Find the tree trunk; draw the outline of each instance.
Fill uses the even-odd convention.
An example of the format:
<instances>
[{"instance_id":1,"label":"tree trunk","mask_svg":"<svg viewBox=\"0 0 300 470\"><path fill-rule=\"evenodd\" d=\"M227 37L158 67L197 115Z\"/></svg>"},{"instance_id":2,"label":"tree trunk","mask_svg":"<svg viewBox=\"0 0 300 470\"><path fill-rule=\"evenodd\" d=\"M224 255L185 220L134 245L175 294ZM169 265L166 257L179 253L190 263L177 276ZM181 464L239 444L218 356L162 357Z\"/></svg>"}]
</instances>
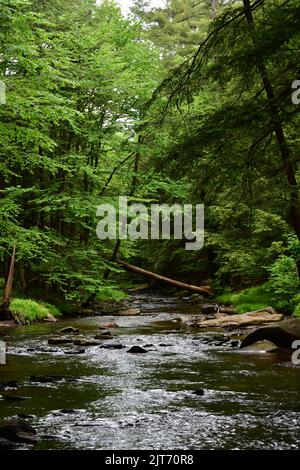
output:
<instances>
[{"instance_id":1,"label":"tree trunk","mask_svg":"<svg viewBox=\"0 0 300 470\"><path fill-rule=\"evenodd\" d=\"M210 15L212 20L214 20L215 19L217 15L217 11L219 0L211 0L210 3Z\"/></svg>"},{"instance_id":2,"label":"tree trunk","mask_svg":"<svg viewBox=\"0 0 300 470\"><path fill-rule=\"evenodd\" d=\"M10 265L9 271L4 291L4 293L0 310L0 316L5 318L3 319L5 319L9 316L8 314L10 301L11 299L11 294L13 283L14 273L15 261L16 247L14 244Z\"/></svg>"},{"instance_id":3,"label":"tree trunk","mask_svg":"<svg viewBox=\"0 0 300 470\"><path fill-rule=\"evenodd\" d=\"M201 287L188 284L165 277L143 269L127 263L119 260L118 262L125 270L130 271L143 276L160 282L165 283L174 287L189 291L195 293L211 296L214 294L210 287Z\"/></svg>"},{"instance_id":4,"label":"tree trunk","mask_svg":"<svg viewBox=\"0 0 300 470\"><path fill-rule=\"evenodd\" d=\"M271 117L273 126L284 167L287 180L290 192L290 218L291 224L298 239L300 242L300 208L299 191L296 178L296 171L291 159L290 152L286 139L281 121L280 121L278 109L274 101L275 99L275 93L265 64L263 58L259 56L257 65L263 84L265 91L270 102ZM256 44L255 25L251 7L250 0L243 0L245 15L248 25L250 34L254 45ZM298 276L300 280L300 259L297 263Z\"/></svg>"}]
</instances>

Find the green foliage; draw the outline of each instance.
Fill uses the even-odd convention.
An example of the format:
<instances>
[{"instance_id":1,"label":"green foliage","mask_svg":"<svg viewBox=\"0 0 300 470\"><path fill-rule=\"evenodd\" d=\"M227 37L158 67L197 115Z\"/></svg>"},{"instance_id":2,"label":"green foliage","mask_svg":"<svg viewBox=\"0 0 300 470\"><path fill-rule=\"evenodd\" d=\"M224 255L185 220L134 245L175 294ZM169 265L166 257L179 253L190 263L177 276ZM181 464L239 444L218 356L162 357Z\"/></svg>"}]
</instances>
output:
<instances>
[{"instance_id":1,"label":"green foliage","mask_svg":"<svg viewBox=\"0 0 300 470\"><path fill-rule=\"evenodd\" d=\"M53 305L47 302L40 302L39 304L46 308L51 315L55 317L57 317L61 316L61 313L59 309Z\"/></svg>"},{"instance_id":2,"label":"green foliage","mask_svg":"<svg viewBox=\"0 0 300 470\"><path fill-rule=\"evenodd\" d=\"M265 308L269 306L276 308L277 306L276 300L266 285L262 285L246 289L240 292L236 293L233 292L228 289L221 295L217 297L217 302L224 304L234 305L238 313L244 313Z\"/></svg>"},{"instance_id":3,"label":"green foliage","mask_svg":"<svg viewBox=\"0 0 300 470\"><path fill-rule=\"evenodd\" d=\"M200 43L205 39L209 22L209 4L208 0L167 0L164 6L159 7L149 8L149 2L145 1L137 0L133 6L132 11L135 17L141 20L143 25L147 25L144 32L145 38L154 43L160 50L165 62L169 66L173 66L181 62L185 58L190 57L197 49Z\"/></svg>"},{"instance_id":4,"label":"green foliage","mask_svg":"<svg viewBox=\"0 0 300 470\"><path fill-rule=\"evenodd\" d=\"M295 308L293 314L295 317L300 317L300 302Z\"/></svg>"},{"instance_id":5,"label":"green foliage","mask_svg":"<svg viewBox=\"0 0 300 470\"><path fill-rule=\"evenodd\" d=\"M102 287L98 292L96 297L96 301L109 301L107 300L120 301L126 299L128 296L122 291L114 287L108 286L110 287Z\"/></svg>"},{"instance_id":6,"label":"green foliage","mask_svg":"<svg viewBox=\"0 0 300 470\"><path fill-rule=\"evenodd\" d=\"M60 312L52 305L45 303L41 303L34 301L30 299L14 298L11 302L10 309L15 318L16 318L22 323L30 323L41 320L45 319L50 314L56 317L60 316Z\"/></svg>"},{"instance_id":7,"label":"green foliage","mask_svg":"<svg viewBox=\"0 0 300 470\"><path fill-rule=\"evenodd\" d=\"M0 107L0 253L2 276L6 275L13 244L17 246L17 265L21 267L15 271L15 286L25 290L34 286L36 290L50 291L70 301L83 301L103 287L114 297L123 295L115 287L115 281L103 282L103 275L109 266L116 274L120 271L109 263L114 243L110 241L100 242L96 236L96 207L103 202L114 203L117 194L128 194L133 170L133 157L123 167L120 162L138 150L138 138L133 129L141 124L144 105L158 84L161 68L159 53L140 41L139 27L123 17L114 2L107 1L97 5L92 0L55 0L43 1L11 0L7 2L1 1L0 60L0 72L7 86L7 104ZM101 198L109 177L119 164L122 171L115 176ZM124 254L131 252L131 246L124 244Z\"/></svg>"},{"instance_id":8,"label":"green foliage","mask_svg":"<svg viewBox=\"0 0 300 470\"><path fill-rule=\"evenodd\" d=\"M243 292L226 294L241 312L271 305L290 313L298 303L299 284L296 266L300 259L298 166L299 144L299 111L291 105L291 84L300 71L296 52L300 46L300 13L297 1L274 0L252 3L255 29L250 33L242 2L220 2L216 11L212 11L213 3L206 0L168 0L164 7L151 8L148 0L136 0L130 20L123 17L116 3L106 0L100 3L92 0L0 0L0 74L7 87L7 104L0 107L0 278L7 276L12 248L16 243L17 253L14 287L23 294L35 290L37 297L55 298L78 305L96 294L99 300L124 298L121 270L111 259L116 242L98 240L95 233L97 223L96 208L101 202L116 205L118 196L128 195L130 200L146 203L205 203L205 247L199 252L186 252L183 240L155 241L122 241L119 257L132 258L136 264L195 283L212 284L221 291L226 286ZM262 78L262 63L274 97L271 101ZM262 284L245 291L244 286ZM283 134L284 142L278 142L278 136ZM112 274L106 279L107 268Z\"/></svg>"},{"instance_id":9,"label":"green foliage","mask_svg":"<svg viewBox=\"0 0 300 470\"><path fill-rule=\"evenodd\" d=\"M295 259L285 255L281 255L275 262L270 269L270 278L267 284L267 288L270 293L276 300L277 308L291 311L295 302L295 297L299 291L300 287Z\"/></svg>"}]
</instances>

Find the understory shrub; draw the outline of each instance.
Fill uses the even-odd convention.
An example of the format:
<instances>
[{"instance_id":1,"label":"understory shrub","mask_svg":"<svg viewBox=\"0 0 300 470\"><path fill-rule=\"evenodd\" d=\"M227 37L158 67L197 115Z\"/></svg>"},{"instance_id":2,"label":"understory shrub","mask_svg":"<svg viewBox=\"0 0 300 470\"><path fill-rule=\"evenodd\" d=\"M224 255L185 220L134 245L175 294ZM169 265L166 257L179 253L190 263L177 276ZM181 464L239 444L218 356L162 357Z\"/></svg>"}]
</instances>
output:
<instances>
[{"instance_id":1,"label":"understory shrub","mask_svg":"<svg viewBox=\"0 0 300 470\"><path fill-rule=\"evenodd\" d=\"M52 305L47 303L40 303L36 301L30 299L14 298L10 304L10 310L15 318L22 323L30 323L41 320L47 318L50 314L56 317L60 316L60 313L58 309Z\"/></svg>"}]
</instances>

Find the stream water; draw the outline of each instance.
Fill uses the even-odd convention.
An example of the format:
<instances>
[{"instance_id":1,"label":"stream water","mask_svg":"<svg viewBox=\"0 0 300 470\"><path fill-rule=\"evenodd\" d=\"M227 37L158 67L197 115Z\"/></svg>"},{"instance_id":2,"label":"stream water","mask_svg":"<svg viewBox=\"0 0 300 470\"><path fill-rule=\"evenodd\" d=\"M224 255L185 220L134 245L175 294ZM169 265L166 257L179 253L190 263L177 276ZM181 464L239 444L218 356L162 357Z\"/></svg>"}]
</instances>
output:
<instances>
[{"instance_id":1,"label":"stream water","mask_svg":"<svg viewBox=\"0 0 300 470\"><path fill-rule=\"evenodd\" d=\"M4 393L28 398L21 401L8 401L0 398L0 423L28 423L36 429L40 438L36 449L170 449L298 449L300 441L300 370L289 361L279 359L276 354L264 353L258 349L246 352L232 346L231 341L219 345L214 332L186 330L175 319L179 315L196 313L200 308L175 298L150 293L136 296L132 305L141 309L141 315L136 317L122 317L100 316L63 320L55 324L39 324L2 331L0 339L6 339L8 346L7 366L0 366L0 383L15 380L20 384L17 390L9 390ZM93 338L101 323L116 321L119 327L112 331L126 348L109 351L98 346L88 347L84 354L66 355L67 346L48 346L47 339L64 326L71 325L78 328L87 337ZM128 348L133 345L147 346L148 354L128 354ZM191 392L203 388L204 396L198 396ZM17 448L31 448L24 444L18 444ZM214 341L206 342L211 337Z\"/></svg>"}]
</instances>

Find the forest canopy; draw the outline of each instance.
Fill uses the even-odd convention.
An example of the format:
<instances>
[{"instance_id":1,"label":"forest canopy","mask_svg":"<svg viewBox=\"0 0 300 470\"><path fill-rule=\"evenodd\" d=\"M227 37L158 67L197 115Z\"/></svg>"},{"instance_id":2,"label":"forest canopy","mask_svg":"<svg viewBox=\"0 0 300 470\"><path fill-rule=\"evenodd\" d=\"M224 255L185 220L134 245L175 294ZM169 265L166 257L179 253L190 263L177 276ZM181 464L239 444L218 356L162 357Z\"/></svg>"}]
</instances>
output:
<instances>
[{"instance_id":1,"label":"forest canopy","mask_svg":"<svg viewBox=\"0 0 300 470\"><path fill-rule=\"evenodd\" d=\"M300 76L300 6L298 0L245 0L241 1L193 0L168 0L165 7L151 8L148 1L136 0L128 17L124 17L116 3L106 0L98 4L91 0L0 0L0 74L6 89L6 103L0 105L0 231L1 283L5 286L14 245L16 249L14 288L24 297L84 302L94 295L99 299L120 299L129 279L116 261L117 257L160 274L197 285L210 285L219 294L253 287L253 301L267 298L268 304L287 312L300 313L300 279L299 117L300 105L291 96L296 93L293 84ZM109 203L116 206L120 195L144 204L205 204L205 243L203 249L189 252L184 247L184 240L98 240L96 233L98 205Z\"/></svg>"}]
</instances>

